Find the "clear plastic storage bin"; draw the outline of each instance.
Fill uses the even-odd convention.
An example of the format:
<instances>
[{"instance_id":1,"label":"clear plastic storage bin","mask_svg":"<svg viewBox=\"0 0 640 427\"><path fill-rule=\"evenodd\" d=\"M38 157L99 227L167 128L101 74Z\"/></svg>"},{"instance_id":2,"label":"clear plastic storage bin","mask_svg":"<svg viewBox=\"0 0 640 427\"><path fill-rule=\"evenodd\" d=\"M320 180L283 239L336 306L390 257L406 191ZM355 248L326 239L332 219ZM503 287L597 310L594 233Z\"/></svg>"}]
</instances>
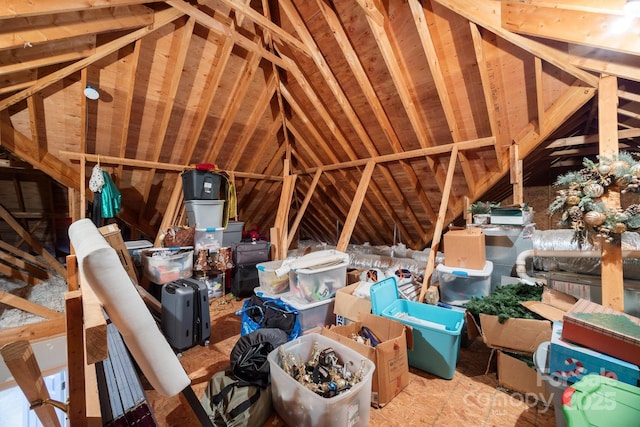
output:
<instances>
[{"instance_id":1,"label":"clear plastic storage bin","mask_svg":"<svg viewBox=\"0 0 640 427\"><path fill-rule=\"evenodd\" d=\"M202 229L196 228L194 236L194 246L196 252L200 250L218 251L222 245L224 228L203 228Z\"/></svg>"},{"instance_id":2,"label":"clear plastic storage bin","mask_svg":"<svg viewBox=\"0 0 640 427\"><path fill-rule=\"evenodd\" d=\"M308 302L315 302L325 300L334 297L337 290L346 286L347 279L346 274L349 263L349 256L345 253L333 250L322 251L314 252L292 261L290 265L290 291L301 300Z\"/></svg>"},{"instance_id":3,"label":"clear plastic storage bin","mask_svg":"<svg viewBox=\"0 0 640 427\"><path fill-rule=\"evenodd\" d=\"M314 333L297 338L284 344L270 353L267 358L270 367L272 399L275 410L287 425L292 426L318 427L323 426L366 426L370 419L370 410L372 378L375 367L374 363L357 352L330 338ZM354 385L348 390L333 397L327 398L320 396L299 383L283 369L280 357L280 348L286 355L291 354L305 362L310 360L315 346L321 350L331 347L335 352L340 364L345 365L353 372L363 369L362 380Z\"/></svg>"},{"instance_id":4,"label":"clear plastic storage bin","mask_svg":"<svg viewBox=\"0 0 640 427\"><path fill-rule=\"evenodd\" d=\"M185 200L184 203L189 226L194 226L197 228L215 228L222 227L223 223L225 200Z\"/></svg>"},{"instance_id":5,"label":"clear plastic storage bin","mask_svg":"<svg viewBox=\"0 0 640 427\"><path fill-rule=\"evenodd\" d=\"M490 295L492 287L491 284L491 277L493 269L493 263L490 261L486 261L483 270L465 269L457 267L448 267L443 264L439 264L436 269L438 274L440 297L441 301L448 304L460 306L468 302L473 297L485 297Z\"/></svg>"},{"instance_id":6,"label":"clear plastic storage bin","mask_svg":"<svg viewBox=\"0 0 640 427\"><path fill-rule=\"evenodd\" d=\"M193 249L152 249L142 251L143 274L151 282L157 284L162 284L170 282L174 280L191 277L193 270Z\"/></svg>"},{"instance_id":7,"label":"clear plastic storage bin","mask_svg":"<svg viewBox=\"0 0 640 427\"><path fill-rule=\"evenodd\" d=\"M276 260L256 264L256 267L258 271L258 276L261 290L268 295L280 294L289 290L289 274L287 273L279 275L277 269L281 267L284 262L281 260Z\"/></svg>"}]
</instances>

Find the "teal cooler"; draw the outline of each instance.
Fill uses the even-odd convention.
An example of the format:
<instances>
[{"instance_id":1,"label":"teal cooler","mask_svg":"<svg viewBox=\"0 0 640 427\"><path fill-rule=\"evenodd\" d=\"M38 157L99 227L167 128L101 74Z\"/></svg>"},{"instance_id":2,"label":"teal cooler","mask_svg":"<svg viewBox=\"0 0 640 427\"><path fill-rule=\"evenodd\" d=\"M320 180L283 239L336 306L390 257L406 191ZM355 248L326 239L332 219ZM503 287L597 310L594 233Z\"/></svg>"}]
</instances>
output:
<instances>
[{"instance_id":1,"label":"teal cooler","mask_svg":"<svg viewBox=\"0 0 640 427\"><path fill-rule=\"evenodd\" d=\"M595 427L618 426L640 426L640 388L609 378L599 375L586 375L578 382L566 388L562 397L563 411L569 427L591 426Z\"/></svg>"},{"instance_id":2,"label":"teal cooler","mask_svg":"<svg viewBox=\"0 0 640 427\"><path fill-rule=\"evenodd\" d=\"M464 322L464 315L462 311L401 299L400 300L395 277L390 277L372 285L370 291L373 314L393 319L411 327L413 331L413 350L408 350L408 359L409 365L424 371L446 379L452 379L454 375L460 347L461 333Z\"/></svg>"}]
</instances>

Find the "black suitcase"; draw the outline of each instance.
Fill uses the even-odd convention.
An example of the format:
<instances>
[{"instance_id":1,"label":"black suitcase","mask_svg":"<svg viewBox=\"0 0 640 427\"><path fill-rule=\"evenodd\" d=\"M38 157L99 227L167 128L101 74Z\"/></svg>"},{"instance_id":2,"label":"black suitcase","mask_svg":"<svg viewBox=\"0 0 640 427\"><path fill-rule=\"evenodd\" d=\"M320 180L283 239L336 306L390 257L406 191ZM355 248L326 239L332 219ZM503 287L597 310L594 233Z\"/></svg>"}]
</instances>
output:
<instances>
[{"instance_id":1,"label":"black suitcase","mask_svg":"<svg viewBox=\"0 0 640 427\"><path fill-rule=\"evenodd\" d=\"M261 241L243 242L235 242L232 247L233 251L233 262L235 265L254 264L269 261L269 242L259 240Z\"/></svg>"},{"instance_id":2,"label":"black suitcase","mask_svg":"<svg viewBox=\"0 0 640 427\"><path fill-rule=\"evenodd\" d=\"M187 278L169 282L162 287L161 310L161 328L170 345L177 351L182 351L198 344L204 345L208 343L211 334L208 298L208 290L205 283L194 279Z\"/></svg>"},{"instance_id":3,"label":"black suitcase","mask_svg":"<svg viewBox=\"0 0 640 427\"><path fill-rule=\"evenodd\" d=\"M235 265L232 271L231 292L238 299L244 298L250 296L254 293L254 288L259 287L259 280L258 271L256 265L258 263L251 263L249 264L245 264Z\"/></svg>"}]
</instances>

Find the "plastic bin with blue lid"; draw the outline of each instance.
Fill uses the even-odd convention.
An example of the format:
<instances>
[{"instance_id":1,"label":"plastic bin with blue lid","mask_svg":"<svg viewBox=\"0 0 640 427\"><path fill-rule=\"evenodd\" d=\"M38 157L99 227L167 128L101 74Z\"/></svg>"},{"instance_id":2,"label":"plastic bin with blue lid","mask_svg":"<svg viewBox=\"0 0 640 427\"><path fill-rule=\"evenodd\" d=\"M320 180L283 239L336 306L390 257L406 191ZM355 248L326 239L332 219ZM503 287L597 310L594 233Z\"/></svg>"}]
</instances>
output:
<instances>
[{"instance_id":1,"label":"plastic bin with blue lid","mask_svg":"<svg viewBox=\"0 0 640 427\"><path fill-rule=\"evenodd\" d=\"M464 315L462 311L407 300L399 298L397 283L395 277L390 277L372 285L370 290L373 313L380 316L390 318L412 327L413 331L413 350L408 350L409 365L445 379L452 379L454 375L460 347L461 333L464 323Z\"/></svg>"},{"instance_id":2,"label":"plastic bin with blue lid","mask_svg":"<svg viewBox=\"0 0 640 427\"><path fill-rule=\"evenodd\" d=\"M440 300L447 304L461 306L469 301L473 297L477 297L482 298L490 295L492 287L491 284L491 277L493 269L493 263L487 260L483 269L479 270L445 266L444 264L439 264L436 268L438 275L440 296Z\"/></svg>"},{"instance_id":3,"label":"plastic bin with blue lid","mask_svg":"<svg viewBox=\"0 0 640 427\"><path fill-rule=\"evenodd\" d=\"M640 426L640 388L600 375L591 374L584 376L581 380L565 389L562 398L562 409L569 427L580 427L585 426L594 427L617 426Z\"/></svg>"}]
</instances>

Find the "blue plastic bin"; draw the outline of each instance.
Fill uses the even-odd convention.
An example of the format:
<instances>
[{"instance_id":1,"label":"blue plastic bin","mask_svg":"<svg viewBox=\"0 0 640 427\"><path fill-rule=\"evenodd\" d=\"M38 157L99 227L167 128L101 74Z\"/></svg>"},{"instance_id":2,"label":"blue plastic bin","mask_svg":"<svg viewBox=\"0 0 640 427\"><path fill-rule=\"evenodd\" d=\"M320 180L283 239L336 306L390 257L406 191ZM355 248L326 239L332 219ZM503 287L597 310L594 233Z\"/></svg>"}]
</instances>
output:
<instances>
[{"instance_id":1,"label":"blue plastic bin","mask_svg":"<svg viewBox=\"0 0 640 427\"><path fill-rule=\"evenodd\" d=\"M390 277L372 285L370 290L373 313L380 316L390 318L412 327L413 331L413 350L408 350L408 359L409 365L445 379L452 379L454 375L460 347L461 333L464 323L464 315L462 311L406 300L399 298L397 283L395 277Z\"/></svg>"}]
</instances>

